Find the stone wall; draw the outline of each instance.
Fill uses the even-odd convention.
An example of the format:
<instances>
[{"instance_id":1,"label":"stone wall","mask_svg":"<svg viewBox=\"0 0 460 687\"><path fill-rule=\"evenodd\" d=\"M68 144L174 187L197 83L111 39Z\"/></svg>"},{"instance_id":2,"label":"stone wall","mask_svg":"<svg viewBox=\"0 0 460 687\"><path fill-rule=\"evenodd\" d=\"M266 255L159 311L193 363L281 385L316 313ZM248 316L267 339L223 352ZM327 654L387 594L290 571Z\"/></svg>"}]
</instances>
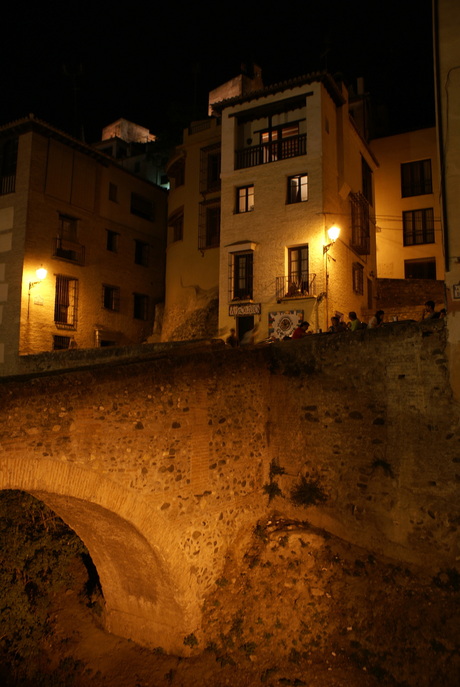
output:
<instances>
[{"instance_id":1,"label":"stone wall","mask_svg":"<svg viewBox=\"0 0 460 687\"><path fill-rule=\"evenodd\" d=\"M446 332L443 321L420 325L399 323L375 330L329 335L314 335L301 340L244 349L231 349L218 344L140 346L130 359L108 351L106 363L83 369L6 381L0 386L0 488L24 489L44 500L76 530L87 546L100 575L107 608L107 626L113 631L147 645L183 652L183 636L199 627L201 602L221 572L227 552L250 536L259 519L273 514L310 523L369 550L436 569L455 566L458 554L458 464L460 460L458 409L452 402L446 358ZM291 499L294 488L301 494L300 504Z\"/></svg>"}]
</instances>

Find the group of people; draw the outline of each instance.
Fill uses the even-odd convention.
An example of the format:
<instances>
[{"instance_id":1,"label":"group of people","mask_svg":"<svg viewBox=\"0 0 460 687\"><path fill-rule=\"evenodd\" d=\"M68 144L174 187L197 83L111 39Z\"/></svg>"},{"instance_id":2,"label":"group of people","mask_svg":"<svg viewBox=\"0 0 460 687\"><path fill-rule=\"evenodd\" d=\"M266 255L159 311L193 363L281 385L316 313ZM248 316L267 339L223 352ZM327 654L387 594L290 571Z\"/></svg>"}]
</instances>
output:
<instances>
[{"instance_id":1,"label":"group of people","mask_svg":"<svg viewBox=\"0 0 460 687\"><path fill-rule=\"evenodd\" d=\"M372 316L367 324L359 320L355 311L350 311L348 315L349 319L348 323L343 322L338 316L332 316L328 333L337 333L349 331L353 332L362 329L374 329L384 325L384 310L377 310L377 312ZM430 300L425 303L421 321L444 318L447 314L445 307L439 311L435 311L435 305L434 301ZM313 333L309 328L310 324L306 321L301 321L293 331L291 336L285 336L284 339L300 339ZM232 328L225 342L232 347L239 347L239 341L236 334L236 330ZM248 341L247 343L253 343L255 338L253 337L252 341ZM273 336L270 340L277 340ZM242 344L246 342L243 339Z\"/></svg>"}]
</instances>

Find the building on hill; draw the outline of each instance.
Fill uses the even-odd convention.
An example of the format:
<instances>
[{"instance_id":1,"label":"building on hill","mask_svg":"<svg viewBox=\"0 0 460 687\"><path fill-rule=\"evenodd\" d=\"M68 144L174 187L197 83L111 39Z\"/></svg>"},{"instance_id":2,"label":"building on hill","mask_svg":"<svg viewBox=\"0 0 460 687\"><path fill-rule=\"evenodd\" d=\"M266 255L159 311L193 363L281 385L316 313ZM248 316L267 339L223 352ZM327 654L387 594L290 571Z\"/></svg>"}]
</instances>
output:
<instances>
[{"instance_id":1,"label":"building on hill","mask_svg":"<svg viewBox=\"0 0 460 687\"><path fill-rule=\"evenodd\" d=\"M326 329L332 316L372 310L375 304L374 281L376 273L373 175L377 162L350 115L347 90L326 74L313 74L264 89L259 71L255 69L253 85L244 82L245 92L234 96L236 80L232 80L231 98L218 101L215 93L227 93L225 85L213 92L210 119L191 124L167 169L171 180L168 227L166 295L163 339L224 335L234 326L240 339L252 329L257 341L271 335L281 338L291 332L299 320L308 320L314 329ZM337 226L341 229L338 239L331 238L328 231ZM212 319L218 298L218 322ZM214 321L214 332L208 331Z\"/></svg>"},{"instance_id":2,"label":"building on hill","mask_svg":"<svg viewBox=\"0 0 460 687\"><path fill-rule=\"evenodd\" d=\"M97 149L113 158L123 168L157 185L167 186L167 180L165 176L162 156L155 150L153 145L157 139L148 129L122 118L103 128L102 140L92 145Z\"/></svg>"},{"instance_id":3,"label":"building on hill","mask_svg":"<svg viewBox=\"0 0 460 687\"><path fill-rule=\"evenodd\" d=\"M435 127L372 140L371 148L380 164L375 172L375 202L377 229L376 237L377 249L377 269L379 278L392 279L417 279L444 280L444 256L441 223L440 192L436 131Z\"/></svg>"},{"instance_id":4,"label":"building on hill","mask_svg":"<svg viewBox=\"0 0 460 687\"><path fill-rule=\"evenodd\" d=\"M140 343L152 333L156 306L164 298L164 253L167 199L165 190L128 172L105 155L31 116L0 127L0 375L13 373L17 356L73 347L87 347Z\"/></svg>"}]
</instances>

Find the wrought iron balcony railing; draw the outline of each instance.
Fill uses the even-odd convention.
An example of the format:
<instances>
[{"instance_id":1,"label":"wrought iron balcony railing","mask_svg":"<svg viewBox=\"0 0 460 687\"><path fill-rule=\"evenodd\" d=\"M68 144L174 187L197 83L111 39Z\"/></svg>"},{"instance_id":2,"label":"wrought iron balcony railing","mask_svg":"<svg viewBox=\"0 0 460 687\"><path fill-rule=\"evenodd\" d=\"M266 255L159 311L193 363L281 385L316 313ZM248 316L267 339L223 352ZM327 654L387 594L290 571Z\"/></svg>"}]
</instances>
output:
<instances>
[{"instance_id":1,"label":"wrought iron balcony railing","mask_svg":"<svg viewBox=\"0 0 460 687\"><path fill-rule=\"evenodd\" d=\"M240 169L252 167L280 160L301 156L306 154L306 134L299 135L246 148L236 151L236 169Z\"/></svg>"},{"instance_id":2,"label":"wrought iron balcony railing","mask_svg":"<svg viewBox=\"0 0 460 687\"><path fill-rule=\"evenodd\" d=\"M53 241L53 257L83 265L85 261L85 247L82 245L76 242L57 237Z\"/></svg>"},{"instance_id":3,"label":"wrought iron balcony railing","mask_svg":"<svg viewBox=\"0 0 460 687\"><path fill-rule=\"evenodd\" d=\"M316 274L306 273L292 273L288 276L276 277L276 297L278 301L285 299L297 299L316 296Z\"/></svg>"}]
</instances>

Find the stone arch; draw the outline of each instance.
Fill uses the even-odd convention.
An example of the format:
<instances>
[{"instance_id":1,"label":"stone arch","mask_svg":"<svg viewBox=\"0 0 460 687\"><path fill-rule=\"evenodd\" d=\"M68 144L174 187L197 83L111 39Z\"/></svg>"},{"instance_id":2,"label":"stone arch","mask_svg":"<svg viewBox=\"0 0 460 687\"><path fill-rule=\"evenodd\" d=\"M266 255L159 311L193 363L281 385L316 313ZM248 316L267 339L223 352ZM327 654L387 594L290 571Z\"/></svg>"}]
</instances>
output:
<instances>
[{"instance_id":1,"label":"stone arch","mask_svg":"<svg viewBox=\"0 0 460 687\"><path fill-rule=\"evenodd\" d=\"M196 629L200 621L198 594L189 570L189 565L179 547L179 532L173 523L167 521L140 496L130 492L107 477L75 464L63 463L44 458L4 457L0 461L0 490L15 489L27 492L41 500L59 515L80 537L88 549L98 572L106 604L106 627L111 632L150 647L160 646L169 652L186 653L183 641L184 636Z\"/></svg>"}]
</instances>

